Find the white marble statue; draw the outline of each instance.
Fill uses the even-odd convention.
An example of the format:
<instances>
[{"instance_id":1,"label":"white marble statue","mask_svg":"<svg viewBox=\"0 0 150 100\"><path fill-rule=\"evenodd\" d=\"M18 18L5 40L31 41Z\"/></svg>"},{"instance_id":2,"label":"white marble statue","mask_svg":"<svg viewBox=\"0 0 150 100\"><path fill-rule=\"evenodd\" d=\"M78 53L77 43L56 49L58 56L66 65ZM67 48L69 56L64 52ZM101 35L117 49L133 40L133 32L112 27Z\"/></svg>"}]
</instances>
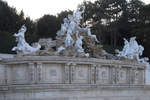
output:
<instances>
[{"instance_id":1,"label":"white marble statue","mask_svg":"<svg viewBox=\"0 0 150 100\"><path fill-rule=\"evenodd\" d=\"M67 33L65 41L65 47L68 47L73 45L74 41L72 38L70 33Z\"/></svg>"},{"instance_id":2,"label":"white marble statue","mask_svg":"<svg viewBox=\"0 0 150 100\"><path fill-rule=\"evenodd\" d=\"M80 23L80 21L82 18L82 14L84 13L85 9L85 8L84 6L81 12L78 8L73 14L73 16L76 22L76 23Z\"/></svg>"},{"instance_id":3,"label":"white marble statue","mask_svg":"<svg viewBox=\"0 0 150 100\"><path fill-rule=\"evenodd\" d=\"M27 29L25 25L23 25L20 30L19 30L17 34L15 32L14 36L16 37L16 41L18 42L16 47L14 47L13 46L12 51L17 51L17 53L22 53L22 55L31 54L33 54L41 48L40 44L37 43L33 44L37 46L35 47L33 47L28 44L25 39L24 33L25 33Z\"/></svg>"},{"instance_id":4,"label":"white marble statue","mask_svg":"<svg viewBox=\"0 0 150 100\"><path fill-rule=\"evenodd\" d=\"M117 54L118 52L117 56L123 57L127 58L128 53L130 49L129 48L129 43L124 37L124 46L122 51L120 51L116 50Z\"/></svg>"},{"instance_id":5,"label":"white marble statue","mask_svg":"<svg viewBox=\"0 0 150 100\"><path fill-rule=\"evenodd\" d=\"M142 56L144 49L145 48L141 45L138 45L137 40L136 42L136 37L131 37L129 43L125 38L124 41L124 46L122 51L116 50L117 56L126 58L130 59L134 59L135 58L138 62L147 63L148 59L149 58L140 58L140 56Z\"/></svg>"},{"instance_id":6,"label":"white marble statue","mask_svg":"<svg viewBox=\"0 0 150 100\"><path fill-rule=\"evenodd\" d=\"M82 45L83 43L82 42L83 36L81 36L77 38L75 45L75 51L79 53L83 53L84 51L83 47L82 49Z\"/></svg>"},{"instance_id":7,"label":"white marble statue","mask_svg":"<svg viewBox=\"0 0 150 100\"><path fill-rule=\"evenodd\" d=\"M64 40L65 46L63 46L59 47L56 52L57 53L59 53L66 48L70 46L74 46L75 49L77 47L75 47L76 44L77 46L76 42L77 44L78 43L80 39L80 45L82 42L82 39L80 38L75 37L78 39L74 40L72 36L73 35L75 34L76 37L79 32L79 29L81 29L79 25L80 23L81 16L84 11L84 10L81 11L77 10L72 14L74 15L70 15L70 13L67 18L64 18L64 22L61 26L61 30L57 32L57 36L65 35L65 42ZM82 45L79 46L79 44L78 47L79 49L80 47L80 50L77 51L80 51L80 52L83 51L85 50L82 48ZM63 49L61 48L63 47ZM81 47L82 49L82 50L81 49Z\"/></svg>"},{"instance_id":8,"label":"white marble statue","mask_svg":"<svg viewBox=\"0 0 150 100\"><path fill-rule=\"evenodd\" d=\"M93 37L95 41L98 42L99 42L96 36L97 35L92 35L91 33L91 29L90 28L86 28L86 29L88 32L88 36L92 37L92 39Z\"/></svg>"},{"instance_id":9,"label":"white marble statue","mask_svg":"<svg viewBox=\"0 0 150 100\"><path fill-rule=\"evenodd\" d=\"M99 42L96 37L96 35L92 35L91 32L90 28L82 28L80 24L80 20L82 19L82 14L84 13L84 9L86 8L83 8L81 12L78 8L71 16L70 14L66 17L68 18L64 18L64 22L65 23L61 24L61 29L57 32L57 36L61 37L62 35L63 39L65 36L65 39L61 42L65 44L60 45L62 46L57 47L57 49L56 54L57 54L64 50L68 50L66 48L70 47L71 45L73 48L73 53L76 54L80 53L85 54L86 58L87 56L88 58L89 54L84 52L84 48L82 46L83 42L82 44L82 40L84 39L84 37L82 37L86 35L90 37L92 39L97 42ZM82 36L82 32L83 34Z\"/></svg>"}]
</instances>

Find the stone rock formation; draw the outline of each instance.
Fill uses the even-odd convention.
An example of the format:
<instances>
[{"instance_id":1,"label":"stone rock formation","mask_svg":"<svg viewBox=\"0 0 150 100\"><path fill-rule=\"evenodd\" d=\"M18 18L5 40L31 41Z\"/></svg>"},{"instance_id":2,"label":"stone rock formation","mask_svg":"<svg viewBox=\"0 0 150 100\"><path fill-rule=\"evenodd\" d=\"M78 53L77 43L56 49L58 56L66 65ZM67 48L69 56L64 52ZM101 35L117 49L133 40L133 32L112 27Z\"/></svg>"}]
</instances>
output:
<instances>
[{"instance_id":1,"label":"stone rock formation","mask_svg":"<svg viewBox=\"0 0 150 100\"><path fill-rule=\"evenodd\" d=\"M45 56L50 55L48 56L53 55L54 55L54 50L55 52L54 48L56 47L56 41L55 41L50 38L46 39L41 39L37 42L41 45L41 51L40 49L37 53L37 55L43 55Z\"/></svg>"}]
</instances>

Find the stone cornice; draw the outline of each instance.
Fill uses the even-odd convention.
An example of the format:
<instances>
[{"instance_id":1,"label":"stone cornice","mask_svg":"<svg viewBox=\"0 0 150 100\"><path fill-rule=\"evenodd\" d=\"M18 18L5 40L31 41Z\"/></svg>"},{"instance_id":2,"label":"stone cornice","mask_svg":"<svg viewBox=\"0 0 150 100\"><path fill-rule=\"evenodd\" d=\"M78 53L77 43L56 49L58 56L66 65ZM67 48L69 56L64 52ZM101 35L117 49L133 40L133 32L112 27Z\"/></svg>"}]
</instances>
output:
<instances>
[{"instance_id":1,"label":"stone cornice","mask_svg":"<svg viewBox=\"0 0 150 100\"><path fill-rule=\"evenodd\" d=\"M19 57L4 59L1 61L5 64L16 64L20 63L20 64L24 63L33 62L51 63L69 63L67 62L71 63L84 64L93 64L100 65L98 64L105 65L111 65L109 66L117 65L121 65L123 67L135 67L133 66L141 68L145 67L145 65L141 63L135 61L127 60L115 60L105 59L89 58L78 58L62 56L61 57L59 56L60 57L56 56L22 56L24 57Z\"/></svg>"}]
</instances>

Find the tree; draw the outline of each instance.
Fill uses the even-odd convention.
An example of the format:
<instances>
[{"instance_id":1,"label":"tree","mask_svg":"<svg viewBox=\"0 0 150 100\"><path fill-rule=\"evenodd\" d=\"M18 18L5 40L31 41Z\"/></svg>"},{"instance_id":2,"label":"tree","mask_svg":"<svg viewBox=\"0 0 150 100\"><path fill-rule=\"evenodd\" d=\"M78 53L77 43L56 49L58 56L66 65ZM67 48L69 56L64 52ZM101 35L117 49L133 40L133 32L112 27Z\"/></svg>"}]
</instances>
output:
<instances>
[{"instance_id":1,"label":"tree","mask_svg":"<svg viewBox=\"0 0 150 100\"><path fill-rule=\"evenodd\" d=\"M14 8L9 7L7 3L3 1L0 1L0 13L1 11L0 16L0 31L2 31L15 32L20 27L22 20L23 22L24 16L25 15L20 16L18 15L16 9ZM22 12L23 14L23 11Z\"/></svg>"},{"instance_id":2,"label":"tree","mask_svg":"<svg viewBox=\"0 0 150 100\"><path fill-rule=\"evenodd\" d=\"M134 26L136 28L132 28L132 34L133 32L136 37L137 35L137 39L139 43L143 45L145 49L144 52L144 56L146 56L150 57L150 53L149 49L150 45L149 41L150 39L150 11L149 13L150 9L150 3L149 5L145 5L140 8L139 10L139 14L138 21Z\"/></svg>"},{"instance_id":3,"label":"tree","mask_svg":"<svg viewBox=\"0 0 150 100\"><path fill-rule=\"evenodd\" d=\"M119 27L120 23L119 24L121 18L124 14L127 8L127 4L126 0L97 0L93 3L89 2L84 2L83 4L85 7L86 8L84 16L85 22L85 23L91 21L91 23L90 23L92 27L91 28L93 29L93 33L95 33L100 41L104 44L109 44L115 47L116 47L117 44L119 40L118 39L120 38L120 34L119 31L120 31Z\"/></svg>"},{"instance_id":4,"label":"tree","mask_svg":"<svg viewBox=\"0 0 150 100\"><path fill-rule=\"evenodd\" d=\"M50 37L55 38L57 30L59 29L59 22L56 16L50 15L45 15L37 21L37 28L36 32L38 36L45 38L46 38Z\"/></svg>"},{"instance_id":5,"label":"tree","mask_svg":"<svg viewBox=\"0 0 150 100\"><path fill-rule=\"evenodd\" d=\"M138 22L139 14L140 10L144 5L144 3L142 1L138 0L130 0L130 2L128 4L128 8L129 18L128 16L129 20L128 18L129 22L136 22L134 23Z\"/></svg>"}]
</instances>

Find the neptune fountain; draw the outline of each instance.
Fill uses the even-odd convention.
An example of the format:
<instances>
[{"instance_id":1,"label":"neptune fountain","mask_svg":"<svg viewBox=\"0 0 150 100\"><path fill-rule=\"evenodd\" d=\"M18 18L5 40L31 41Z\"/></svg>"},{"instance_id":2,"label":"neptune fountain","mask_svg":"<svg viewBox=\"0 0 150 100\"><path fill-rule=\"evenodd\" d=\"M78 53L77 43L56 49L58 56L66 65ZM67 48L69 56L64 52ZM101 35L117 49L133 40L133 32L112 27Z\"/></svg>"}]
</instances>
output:
<instances>
[{"instance_id":1,"label":"neptune fountain","mask_svg":"<svg viewBox=\"0 0 150 100\"><path fill-rule=\"evenodd\" d=\"M4 57L0 59L0 100L149 100L150 96L150 79L148 58L141 58L144 50L143 46L138 44L135 37L131 37L130 40L124 39L124 48L120 51L116 49L116 55L109 54L104 50L102 45L95 35L91 33L90 27L83 27L80 23L82 16L84 12L84 7L81 12L78 8L72 15L68 15L63 21L63 24L61 24L61 29L57 31L56 35L56 40L52 40L51 38L46 38L41 39L36 43L29 45L26 41L24 36L27 29L24 24L16 35L16 33L13 35L16 37L17 45L11 49L17 53L15 56L8 57Z\"/></svg>"}]
</instances>

